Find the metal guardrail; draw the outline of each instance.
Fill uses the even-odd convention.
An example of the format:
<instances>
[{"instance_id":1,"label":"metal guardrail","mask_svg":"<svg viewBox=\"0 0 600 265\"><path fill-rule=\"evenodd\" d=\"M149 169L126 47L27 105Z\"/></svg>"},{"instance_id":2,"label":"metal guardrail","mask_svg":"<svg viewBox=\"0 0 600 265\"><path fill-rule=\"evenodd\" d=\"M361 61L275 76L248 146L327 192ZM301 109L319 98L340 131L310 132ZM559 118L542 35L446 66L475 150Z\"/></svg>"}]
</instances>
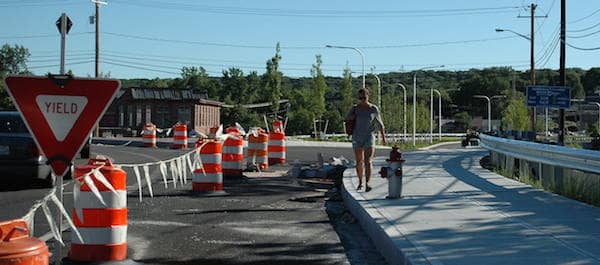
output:
<instances>
[{"instance_id":1,"label":"metal guardrail","mask_svg":"<svg viewBox=\"0 0 600 265\"><path fill-rule=\"evenodd\" d=\"M442 133L442 137L460 137L465 136L465 133ZM386 137L391 137L400 138L404 136L404 134L400 133L386 133ZM328 134L325 136L330 137L339 137L346 136L348 135L341 133L343 134ZM430 134L426 133L420 133L415 135L417 136L415 137L421 138L430 136ZM299 139L305 138L309 138L312 136L310 135L299 135L295 136L291 136ZM406 138L408 139L412 139L412 134L406 134ZM434 133L433 136L434 138L438 137L438 133Z\"/></svg>"},{"instance_id":2,"label":"metal guardrail","mask_svg":"<svg viewBox=\"0 0 600 265\"><path fill-rule=\"evenodd\" d=\"M480 134L480 144L483 148L517 158L539 163L561 167L596 173L600 173L600 151L595 151L571 148L567 147L543 144L495 137L483 134Z\"/></svg>"}]
</instances>

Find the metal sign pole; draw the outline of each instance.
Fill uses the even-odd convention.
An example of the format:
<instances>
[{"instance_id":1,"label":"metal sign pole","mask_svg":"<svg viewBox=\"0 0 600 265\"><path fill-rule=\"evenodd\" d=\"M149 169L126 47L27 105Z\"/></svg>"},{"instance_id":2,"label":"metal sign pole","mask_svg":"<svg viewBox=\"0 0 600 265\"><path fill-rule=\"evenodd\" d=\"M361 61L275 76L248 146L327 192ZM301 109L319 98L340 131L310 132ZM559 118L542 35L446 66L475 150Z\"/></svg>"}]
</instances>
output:
<instances>
[{"instance_id":1,"label":"metal sign pole","mask_svg":"<svg viewBox=\"0 0 600 265\"><path fill-rule=\"evenodd\" d=\"M60 72L61 76L65 74L65 49L66 45L67 23L67 15L63 12L60 18L61 49L61 53ZM63 176L56 176L52 176L57 178L55 182L57 195L61 205L64 205L63 200ZM63 255L62 250L62 246L58 240L55 244L56 251L55 264L60 265ZM59 233L62 233L62 222L63 217L60 211L57 214L57 218Z\"/></svg>"}]
</instances>

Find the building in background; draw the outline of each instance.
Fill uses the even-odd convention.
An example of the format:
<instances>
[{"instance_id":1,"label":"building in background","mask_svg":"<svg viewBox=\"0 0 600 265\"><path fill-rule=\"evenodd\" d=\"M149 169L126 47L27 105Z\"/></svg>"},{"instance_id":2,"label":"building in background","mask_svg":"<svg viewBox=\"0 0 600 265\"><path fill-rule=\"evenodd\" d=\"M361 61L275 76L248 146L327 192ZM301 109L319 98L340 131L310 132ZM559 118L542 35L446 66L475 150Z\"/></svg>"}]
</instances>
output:
<instances>
[{"instance_id":1,"label":"building in background","mask_svg":"<svg viewBox=\"0 0 600 265\"><path fill-rule=\"evenodd\" d=\"M117 96L100 121L100 132L102 136L113 135L134 136L138 136L145 123L151 122L161 129L168 129L178 122L186 124L189 131L193 130L207 134L209 127L220 125L220 109L224 103L207 99L207 94L192 90L180 90L157 88L140 88L134 87L120 90Z\"/></svg>"}]
</instances>

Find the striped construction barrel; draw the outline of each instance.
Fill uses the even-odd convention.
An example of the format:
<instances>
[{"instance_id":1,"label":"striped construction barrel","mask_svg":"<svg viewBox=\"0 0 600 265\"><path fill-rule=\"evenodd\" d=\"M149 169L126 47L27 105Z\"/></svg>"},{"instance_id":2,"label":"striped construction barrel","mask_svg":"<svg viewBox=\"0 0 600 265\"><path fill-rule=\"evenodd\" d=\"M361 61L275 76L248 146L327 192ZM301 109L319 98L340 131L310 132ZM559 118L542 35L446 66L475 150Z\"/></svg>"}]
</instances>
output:
<instances>
[{"instance_id":1,"label":"striped construction barrel","mask_svg":"<svg viewBox=\"0 0 600 265\"><path fill-rule=\"evenodd\" d=\"M285 135L283 127L283 123L280 121L276 121L272 123L274 129L269 133L268 150L268 157L269 165L280 164L285 163L286 159L286 154Z\"/></svg>"},{"instance_id":2,"label":"striped construction barrel","mask_svg":"<svg viewBox=\"0 0 600 265\"><path fill-rule=\"evenodd\" d=\"M269 135L263 130L259 128L257 135L249 134L248 138L247 157L248 161L252 162L261 170L268 169L268 143Z\"/></svg>"},{"instance_id":3,"label":"striped construction barrel","mask_svg":"<svg viewBox=\"0 0 600 265\"><path fill-rule=\"evenodd\" d=\"M179 149L186 148L188 147L187 126L188 125L182 124L177 124L174 126L173 143L172 147L175 149Z\"/></svg>"},{"instance_id":4,"label":"striped construction barrel","mask_svg":"<svg viewBox=\"0 0 600 265\"><path fill-rule=\"evenodd\" d=\"M241 177L243 169L243 148L244 140L242 135L238 128L231 126L226 129L225 133L232 135L223 142L222 159L222 164L223 176L228 177Z\"/></svg>"},{"instance_id":5,"label":"striped construction barrel","mask_svg":"<svg viewBox=\"0 0 600 265\"><path fill-rule=\"evenodd\" d=\"M73 235L68 258L74 261L90 262L111 261L119 261L127 258L127 228L128 222L127 211L126 172L117 167L113 167L110 160L100 158L90 159L88 164L76 166L74 173L76 181L82 181L83 176L89 173L97 167L116 191L115 193L91 175L93 182L99 191L105 205L95 196L87 184L81 185L79 195L75 199L72 211L72 218L83 239L82 243L77 236Z\"/></svg>"},{"instance_id":6,"label":"striped construction barrel","mask_svg":"<svg viewBox=\"0 0 600 265\"><path fill-rule=\"evenodd\" d=\"M196 148L200 148L200 158L202 162L201 168L194 169L192 185L193 191L209 193L214 192L223 192L223 178L221 162L222 145L220 141L213 139L200 139L196 144Z\"/></svg>"},{"instance_id":7,"label":"striped construction barrel","mask_svg":"<svg viewBox=\"0 0 600 265\"><path fill-rule=\"evenodd\" d=\"M150 123L146 123L144 127L143 134L143 146L146 147L157 147L156 140L156 127L154 124Z\"/></svg>"}]
</instances>

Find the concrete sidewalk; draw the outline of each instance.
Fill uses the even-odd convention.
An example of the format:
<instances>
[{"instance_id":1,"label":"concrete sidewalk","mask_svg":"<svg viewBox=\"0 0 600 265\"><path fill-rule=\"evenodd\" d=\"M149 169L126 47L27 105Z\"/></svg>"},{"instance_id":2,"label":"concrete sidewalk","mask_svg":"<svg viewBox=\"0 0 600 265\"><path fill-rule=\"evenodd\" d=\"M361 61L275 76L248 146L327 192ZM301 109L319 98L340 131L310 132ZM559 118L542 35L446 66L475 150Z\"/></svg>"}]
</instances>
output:
<instances>
[{"instance_id":1,"label":"concrete sidewalk","mask_svg":"<svg viewBox=\"0 0 600 265\"><path fill-rule=\"evenodd\" d=\"M377 175L380 167L386 164L383 157L376 158L371 185L374 189L367 193L363 190L356 192L358 181L353 167L344 172L344 201L390 264L461 264L600 264L600 208L591 206L537 189L530 186L501 176L480 167L479 159L488 153L481 149L455 149L451 150L421 151L405 154L403 198L396 200L386 200L388 182Z\"/></svg>"}]
</instances>

